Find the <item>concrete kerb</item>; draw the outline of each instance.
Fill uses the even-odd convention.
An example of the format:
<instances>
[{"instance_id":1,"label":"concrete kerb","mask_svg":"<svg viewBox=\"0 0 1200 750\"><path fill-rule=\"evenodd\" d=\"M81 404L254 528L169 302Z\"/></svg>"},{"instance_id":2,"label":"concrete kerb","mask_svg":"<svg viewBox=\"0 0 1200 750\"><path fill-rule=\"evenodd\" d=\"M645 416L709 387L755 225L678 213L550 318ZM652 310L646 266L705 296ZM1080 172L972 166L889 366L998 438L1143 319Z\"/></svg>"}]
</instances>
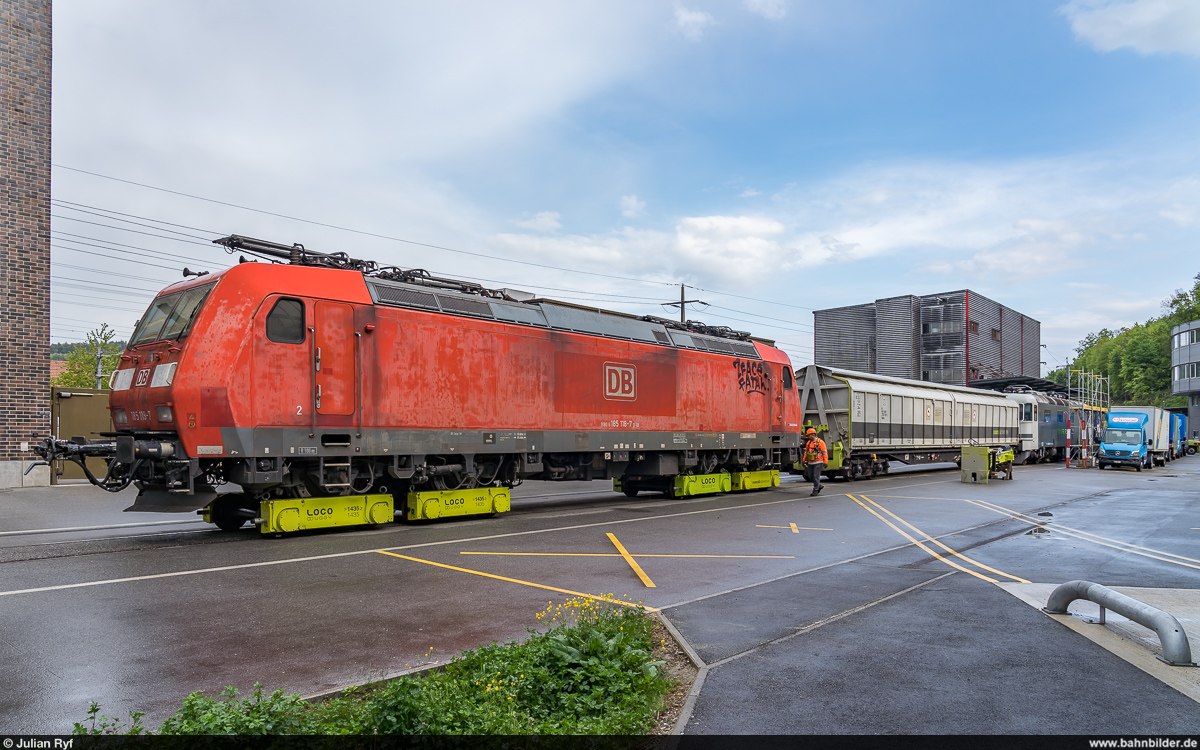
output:
<instances>
[{"instance_id":1,"label":"concrete kerb","mask_svg":"<svg viewBox=\"0 0 1200 750\"><path fill-rule=\"evenodd\" d=\"M405 669L360 683L356 683L310 694L301 696L301 700L308 702L317 702L343 696L349 692L377 687L395 679L406 676L419 675L432 672L443 671L451 662L445 661Z\"/></svg>"},{"instance_id":2,"label":"concrete kerb","mask_svg":"<svg viewBox=\"0 0 1200 750\"><path fill-rule=\"evenodd\" d=\"M669 619L660 611L655 610L652 614L664 627L686 655L698 672L683 706L681 708L674 727L671 732L672 735L681 735L690 717L709 670L708 666Z\"/></svg>"}]
</instances>

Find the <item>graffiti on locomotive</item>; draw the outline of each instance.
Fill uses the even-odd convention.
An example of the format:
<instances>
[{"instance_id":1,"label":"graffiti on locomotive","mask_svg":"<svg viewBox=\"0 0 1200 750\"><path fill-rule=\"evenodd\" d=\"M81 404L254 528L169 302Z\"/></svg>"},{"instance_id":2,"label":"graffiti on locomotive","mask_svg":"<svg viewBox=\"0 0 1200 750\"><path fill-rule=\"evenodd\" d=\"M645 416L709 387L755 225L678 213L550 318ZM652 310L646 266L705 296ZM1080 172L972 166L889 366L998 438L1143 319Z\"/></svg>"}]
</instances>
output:
<instances>
[{"instance_id":1,"label":"graffiti on locomotive","mask_svg":"<svg viewBox=\"0 0 1200 750\"><path fill-rule=\"evenodd\" d=\"M766 393L770 388L769 371L761 361L737 359L732 363L737 372L739 389L746 393Z\"/></svg>"}]
</instances>

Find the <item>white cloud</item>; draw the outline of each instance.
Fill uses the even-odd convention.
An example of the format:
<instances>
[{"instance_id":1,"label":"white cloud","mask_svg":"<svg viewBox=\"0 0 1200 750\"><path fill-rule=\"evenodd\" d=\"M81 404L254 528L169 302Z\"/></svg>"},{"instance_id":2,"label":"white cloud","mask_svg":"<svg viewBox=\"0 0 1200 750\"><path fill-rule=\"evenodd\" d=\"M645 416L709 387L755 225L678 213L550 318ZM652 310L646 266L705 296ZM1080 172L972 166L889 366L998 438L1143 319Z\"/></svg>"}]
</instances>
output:
<instances>
[{"instance_id":1,"label":"white cloud","mask_svg":"<svg viewBox=\"0 0 1200 750\"><path fill-rule=\"evenodd\" d=\"M532 219L520 220L513 222L517 225L529 229L542 232L547 232L559 229L562 225L560 221L561 217L560 213L547 211L537 213Z\"/></svg>"},{"instance_id":2,"label":"white cloud","mask_svg":"<svg viewBox=\"0 0 1200 750\"><path fill-rule=\"evenodd\" d=\"M676 29L689 41L696 42L701 40L707 27L715 24L715 20L711 14L703 11L693 11L677 5L674 12L674 21Z\"/></svg>"},{"instance_id":3,"label":"white cloud","mask_svg":"<svg viewBox=\"0 0 1200 750\"><path fill-rule=\"evenodd\" d=\"M676 235L673 249L684 267L704 269L715 278L724 278L746 283L760 277L778 265L782 252L779 240L786 227L775 219L757 217L716 215L712 216L683 218L676 227Z\"/></svg>"},{"instance_id":4,"label":"white cloud","mask_svg":"<svg viewBox=\"0 0 1200 750\"><path fill-rule=\"evenodd\" d=\"M861 168L807 189L791 188L776 196L776 216L800 229L782 242L789 248L789 268L901 255L929 271L975 275L999 271L1016 276L1043 274L1072 265L1087 264L1112 248L1146 245L1137 235L1163 229L1162 212L1179 221L1200 207L1200 186L1190 179L1129 178L1123 165L1089 157L1027 161L1002 165L915 163Z\"/></svg>"},{"instance_id":5,"label":"white cloud","mask_svg":"<svg viewBox=\"0 0 1200 750\"><path fill-rule=\"evenodd\" d=\"M738 197L746 198L761 195L760 191L756 190L752 188L746 188Z\"/></svg>"},{"instance_id":6,"label":"white cloud","mask_svg":"<svg viewBox=\"0 0 1200 750\"><path fill-rule=\"evenodd\" d=\"M1074 0L1060 9L1069 19L1075 34L1098 50L1107 52L1128 46L1143 55L1176 52L1200 56L1200 3L1195 0Z\"/></svg>"},{"instance_id":7,"label":"white cloud","mask_svg":"<svg viewBox=\"0 0 1200 750\"><path fill-rule=\"evenodd\" d=\"M654 279L684 279L726 287L744 288L757 282L778 267L784 251L779 241L786 227L777 220L759 217L715 215L683 218L678 221L674 233L629 228L605 234L553 236L518 234L500 234L494 238L508 254L530 260L605 273L619 267L622 275Z\"/></svg>"},{"instance_id":8,"label":"white cloud","mask_svg":"<svg viewBox=\"0 0 1200 750\"><path fill-rule=\"evenodd\" d=\"M745 6L750 11L771 20L777 20L782 19L787 13L786 0L743 0Z\"/></svg>"},{"instance_id":9,"label":"white cloud","mask_svg":"<svg viewBox=\"0 0 1200 750\"><path fill-rule=\"evenodd\" d=\"M642 69L655 55L666 9L632 0L584 0L563 4L524 0L493 4L454 0L435 3L393 4L346 0L334 14L315 0L165 4L145 0L63 0L55 6L55 159L127 168L129 155L154 151L178 160L192 156L215 171L234 164L242 173L259 168L280 173L350 166L369 173L394 164L409 166L468 156L547 121L565 108ZM175 163L168 173L196 173Z\"/></svg>"},{"instance_id":10,"label":"white cloud","mask_svg":"<svg viewBox=\"0 0 1200 750\"><path fill-rule=\"evenodd\" d=\"M619 202L622 215L627 218L636 218L644 214L646 206L645 201L639 200L637 194L632 194L621 197Z\"/></svg>"}]
</instances>

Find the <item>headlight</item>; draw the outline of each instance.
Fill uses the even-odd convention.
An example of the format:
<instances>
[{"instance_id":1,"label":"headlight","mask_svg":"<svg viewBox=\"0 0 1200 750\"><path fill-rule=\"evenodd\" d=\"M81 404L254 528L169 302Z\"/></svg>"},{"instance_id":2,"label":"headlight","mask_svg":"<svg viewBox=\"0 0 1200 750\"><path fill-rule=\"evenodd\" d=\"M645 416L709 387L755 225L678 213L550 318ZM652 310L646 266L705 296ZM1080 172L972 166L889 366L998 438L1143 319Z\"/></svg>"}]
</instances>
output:
<instances>
[{"instance_id":1,"label":"headlight","mask_svg":"<svg viewBox=\"0 0 1200 750\"><path fill-rule=\"evenodd\" d=\"M157 420L161 423L173 423L173 412L170 405L157 405L156 410Z\"/></svg>"},{"instance_id":2,"label":"headlight","mask_svg":"<svg viewBox=\"0 0 1200 750\"><path fill-rule=\"evenodd\" d=\"M114 425L122 426L128 424L128 419L126 411L124 408L112 408L111 414Z\"/></svg>"},{"instance_id":3,"label":"headlight","mask_svg":"<svg viewBox=\"0 0 1200 750\"><path fill-rule=\"evenodd\" d=\"M134 373L136 368L127 368L129 369L116 370L110 378L110 389L113 391L119 391L128 390L131 386Z\"/></svg>"},{"instance_id":4,"label":"headlight","mask_svg":"<svg viewBox=\"0 0 1200 750\"><path fill-rule=\"evenodd\" d=\"M155 368L150 387L162 387L171 385L177 367L177 363L159 365Z\"/></svg>"}]
</instances>

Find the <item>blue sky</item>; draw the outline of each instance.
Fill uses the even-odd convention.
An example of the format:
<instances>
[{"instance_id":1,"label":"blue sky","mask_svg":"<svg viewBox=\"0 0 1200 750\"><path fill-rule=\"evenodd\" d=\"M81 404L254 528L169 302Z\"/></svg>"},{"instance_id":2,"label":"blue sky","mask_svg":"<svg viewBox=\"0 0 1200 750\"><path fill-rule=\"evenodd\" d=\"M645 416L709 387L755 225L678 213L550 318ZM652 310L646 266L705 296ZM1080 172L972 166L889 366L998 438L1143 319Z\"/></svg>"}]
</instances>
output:
<instances>
[{"instance_id":1,"label":"blue sky","mask_svg":"<svg viewBox=\"0 0 1200 750\"><path fill-rule=\"evenodd\" d=\"M1200 208L1200 4L1192 0L1081 0L984 2L744 0L671 2L341 3L260 2L153 3L146 0L59 0L55 5L55 212L53 340L72 340L101 320L125 333L158 287L178 277L177 267L214 267L229 260L204 242L222 233L239 233L467 277L642 314L673 315L659 303L677 298L681 281L712 306L691 316L779 340L797 363L811 362L812 309L969 287L1042 321L1049 366L1062 362L1088 331L1124 326L1158 313L1158 302L1200 271L1194 259ZM314 221L491 256L484 258L376 238L129 185L67 169L78 169ZM136 216L190 227L186 237L95 216L97 208ZM111 284L108 292L79 288L81 280Z\"/></svg>"}]
</instances>

